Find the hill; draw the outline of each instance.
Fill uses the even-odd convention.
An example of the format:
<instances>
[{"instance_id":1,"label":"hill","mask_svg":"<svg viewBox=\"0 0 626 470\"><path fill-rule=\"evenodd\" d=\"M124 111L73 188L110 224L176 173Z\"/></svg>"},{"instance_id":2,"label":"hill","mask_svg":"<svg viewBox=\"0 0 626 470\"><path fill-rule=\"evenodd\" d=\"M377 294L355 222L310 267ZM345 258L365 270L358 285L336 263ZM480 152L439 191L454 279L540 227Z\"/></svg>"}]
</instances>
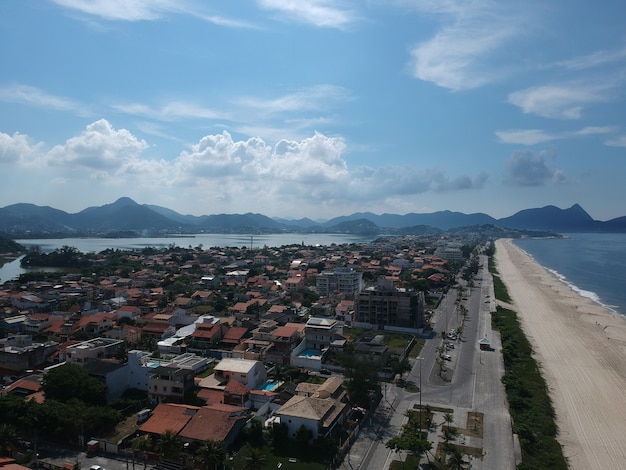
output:
<instances>
[{"instance_id":1,"label":"hill","mask_svg":"<svg viewBox=\"0 0 626 470\"><path fill-rule=\"evenodd\" d=\"M200 216L184 215L163 207L145 204L141 205L129 198L123 197L110 204L88 208L73 214L49 207L23 203L0 208L0 231L14 238L73 236L156 236L174 233L241 233L320 232L366 234L408 234L433 233L467 227L494 226L515 230L550 231L560 233L589 232L613 232L626 233L626 217L619 217L605 222L594 220L578 203L564 210L551 205L540 208L525 209L505 218L497 219L483 213L466 214L447 210L430 213L388 214L376 214L365 212L334 218L323 223L307 218L297 220L275 219L257 213L204 215Z\"/></svg>"}]
</instances>

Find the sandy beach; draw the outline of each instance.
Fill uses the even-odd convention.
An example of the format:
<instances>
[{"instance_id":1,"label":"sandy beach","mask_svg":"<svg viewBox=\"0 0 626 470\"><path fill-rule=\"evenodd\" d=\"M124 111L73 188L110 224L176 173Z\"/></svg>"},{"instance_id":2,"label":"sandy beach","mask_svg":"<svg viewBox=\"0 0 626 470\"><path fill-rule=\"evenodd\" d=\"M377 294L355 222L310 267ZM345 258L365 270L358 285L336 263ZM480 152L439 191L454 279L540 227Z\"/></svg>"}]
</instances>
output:
<instances>
[{"instance_id":1,"label":"sandy beach","mask_svg":"<svg viewBox=\"0 0 626 470\"><path fill-rule=\"evenodd\" d=\"M513 302L512 309L517 312L526 334L531 342L547 383L556 413L559 432L558 438L572 470L593 469L626 469L626 320L590 300L579 295L508 240L502 239L496 242L496 258L497 268Z\"/></svg>"}]
</instances>

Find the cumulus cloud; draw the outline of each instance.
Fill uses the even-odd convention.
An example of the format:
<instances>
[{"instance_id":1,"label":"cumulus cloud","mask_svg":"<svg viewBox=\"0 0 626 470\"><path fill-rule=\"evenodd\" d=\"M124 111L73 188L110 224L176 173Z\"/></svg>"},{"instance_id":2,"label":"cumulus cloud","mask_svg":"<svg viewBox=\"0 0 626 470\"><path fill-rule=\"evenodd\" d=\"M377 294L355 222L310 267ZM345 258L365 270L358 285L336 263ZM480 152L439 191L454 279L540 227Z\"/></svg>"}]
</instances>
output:
<instances>
[{"instance_id":1,"label":"cumulus cloud","mask_svg":"<svg viewBox=\"0 0 626 470\"><path fill-rule=\"evenodd\" d=\"M263 160L269 152L269 149L261 139L253 138L245 142L241 141L235 142L230 134L225 131L221 134L209 135L202 138L197 144L193 145L191 151L183 151L175 162L177 172L183 179L212 178L227 176L245 176L245 166L251 163L255 158Z\"/></svg>"},{"instance_id":2,"label":"cumulus cloud","mask_svg":"<svg viewBox=\"0 0 626 470\"><path fill-rule=\"evenodd\" d=\"M310 0L306 1L294 0L258 0L258 3L261 8L278 12L288 18L320 27L344 29L356 21L357 17L354 12L347 8L340 7L342 2L335 0Z\"/></svg>"},{"instance_id":3,"label":"cumulus cloud","mask_svg":"<svg viewBox=\"0 0 626 470\"><path fill-rule=\"evenodd\" d=\"M46 157L50 165L56 166L71 165L99 171L101 175L120 167L125 161L135 158L149 146L146 142L138 139L126 129L115 130L107 120L101 119L87 126L81 134L68 140L62 145L57 145L48 152Z\"/></svg>"},{"instance_id":4,"label":"cumulus cloud","mask_svg":"<svg viewBox=\"0 0 626 470\"><path fill-rule=\"evenodd\" d=\"M541 186L551 181L555 183L560 183L565 181L565 176L562 170L550 166L548 160L555 157L545 152L542 152L537 154L530 151L517 151L505 162L505 176L504 180L506 184L517 186Z\"/></svg>"},{"instance_id":5,"label":"cumulus cloud","mask_svg":"<svg viewBox=\"0 0 626 470\"><path fill-rule=\"evenodd\" d=\"M27 164L36 159L39 153L39 149L42 144L31 145L28 140L27 136L23 134L17 133L10 135L0 132L0 164L9 163L18 163Z\"/></svg>"},{"instance_id":6,"label":"cumulus cloud","mask_svg":"<svg viewBox=\"0 0 626 470\"><path fill-rule=\"evenodd\" d=\"M443 169L406 166L360 167L351 169L345 157L349 147L341 136L327 136L318 132L303 139L281 139L271 146L258 136L238 141L228 132L205 136L173 158L152 159L143 155L150 145L125 129L116 129L107 120L101 119L90 124L78 135L45 151L41 144L30 145L26 136L19 134L11 136L0 133L0 162L19 163L23 166L28 161L39 161L37 166L31 165L33 179L40 169L48 184L54 179L55 184L84 184L89 179L97 192L97 184L131 188L163 198L183 197L199 201L204 208L219 204L220 211L238 212L242 210L293 212L294 208L327 207L349 204L354 206L377 205L382 201L400 199L407 201L412 196L427 192L436 193L481 189L487 178L487 174L451 176Z\"/></svg>"}]
</instances>

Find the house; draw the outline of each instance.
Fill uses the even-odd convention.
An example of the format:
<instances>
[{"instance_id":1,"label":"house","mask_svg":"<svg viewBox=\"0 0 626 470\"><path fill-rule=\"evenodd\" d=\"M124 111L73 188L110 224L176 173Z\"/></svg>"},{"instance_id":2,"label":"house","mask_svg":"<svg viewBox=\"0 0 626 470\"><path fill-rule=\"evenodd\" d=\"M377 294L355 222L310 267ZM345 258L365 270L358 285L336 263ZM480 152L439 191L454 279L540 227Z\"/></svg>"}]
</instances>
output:
<instances>
[{"instance_id":1,"label":"house","mask_svg":"<svg viewBox=\"0 0 626 470\"><path fill-rule=\"evenodd\" d=\"M0 390L0 396L5 396L9 394L14 394L23 397L31 396L41 390L43 379L43 374L39 373L37 374L33 374L20 378L11 384Z\"/></svg>"},{"instance_id":2,"label":"house","mask_svg":"<svg viewBox=\"0 0 626 470\"><path fill-rule=\"evenodd\" d=\"M224 358L214 367L214 375L215 379L222 383L226 383L231 380L235 380L245 385L250 389L258 389L267 379L267 374L263 363L259 361L233 358Z\"/></svg>"},{"instance_id":3,"label":"house","mask_svg":"<svg viewBox=\"0 0 626 470\"><path fill-rule=\"evenodd\" d=\"M201 406L178 434L183 442L198 443L202 443L208 441L222 442L223 446L227 448L234 443L235 439L246 423L247 419L246 415L247 409L242 407L234 406L223 404Z\"/></svg>"},{"instance_id":4,"label":"house","mask_svg":"<svg viewBox=\"0 0 626 470\"><path fill-rule=\"evenodd\" d=\"M278 418L280 423L287 427L289 436L294 438L302 426L311 432L314 439L323 436L329 436L337 427L342 426L350 406L345 401L345 390L339 377L330 377L315 390L309 383L306 390L302 390L291 398L274 413L274 417Z\"/></svg>"},{"instance_id":5,"label":"house","mask_svg":"<svg viewBox=\"0 0 626 470\"><path fill-rule=\"evenodd\" d=\"M121 340L100 337L68 346L65 352L65 358L60 358L66 360L67 362L81 365L92 360L108 358L114 357L123 345L123 341Z\"/></svg>"},{"instance_id":6,"label":"house","mask_svg":"<svg viewBox=\"0 0 626 470\"><path fill-rule=\"evenodd\" d=\"M161 403L156 406L148 420L139 428L140 432L150 434L154 436L159 436L169 431L179 436L184 443L201 443L210 440L223 443L224 447L228 448L234 441L238 434L246 424L246 408L222 404L210 405L200 407L188 405L165 403Z\"/></svg>"},{"instance_id":7,"label":"house","mask_svg":"<svg viewBox=\"0 0 626 470\"><path fill-rule=\"evenodd\" d=\"M82 316L78 322L78 328L79 330L89 334L99 334L105 331L112 329L117 316L117 314L113 312L99 312L94 314L86 316Z\"/></svg>"},{"instance_id":8,"label":"house","mask_svg":"<svg viewBox=\"0 0 626 470\"><path fill-rule=\"evenodd\" d=\"M125 305L117 309L116 314L116 319L118 320L122 318L127 318L132 320L136 320L140 318L142 313L140 307L136 306Z\"/></svg>"},{"instance_id":9,"label":"house","mask_svg":"<svg viewBox=\"0 0 626 470\"><path fill-rule=\"evenodd\" d=\"M273 362L284 365L289 364L292 351L298 346L304 337L304 333L305 325L301 323L287 323L286 325L277 328L272 332L271 339L273 347L267 355L267 359Z\"/></svg>"},{"instance_id":10,"label":"house","mask_svg":"<svg viewBox=\"0 0 626 470\"><path fill-rule=\"evenodd\" d=\"M92 377L107 385L107 394L106 398L108 404L121 397L128 388L128 380L129 366L126 364L122 364L112 361L92 360L83 364L83 369Z\"/></svg>"},{"instance_id":11,"label":"house","mask_svg":"<svg viewBox=\"0 0 626 470\"><path fill-rule=\"evenodd\" d=\"M44 343L34 343L31 336L27 335L13 335L0 339L0 369L11 371L19 371L23 370L34 369L46 363L57 350L59 346L57 342L52 341L48 341Z\"/></svg>"},{"instance_id":12,"label":"house","mask_svg":"<svg viewBox=\"0 0 626 470\"><path fill-rule=\"evenodd\" d=\"M192 391L195 385L194 380L194 374L193 370L176 366L173 364L170 366L159 366L155 368L153 373L148 377L148 396L150 401L154 403L170 402L175 403L182 403L186 394Z\"/></svg>"}]
</instances>

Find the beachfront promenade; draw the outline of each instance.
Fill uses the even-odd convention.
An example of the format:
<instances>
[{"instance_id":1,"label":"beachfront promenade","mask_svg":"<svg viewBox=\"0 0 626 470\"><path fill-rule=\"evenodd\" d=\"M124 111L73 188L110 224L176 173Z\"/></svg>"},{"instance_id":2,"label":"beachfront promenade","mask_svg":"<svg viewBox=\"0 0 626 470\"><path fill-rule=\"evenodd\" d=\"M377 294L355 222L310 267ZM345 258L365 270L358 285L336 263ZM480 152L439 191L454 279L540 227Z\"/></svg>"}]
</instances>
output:
<instances>
[{"instance_id":1,"label":"beachfront promenade","mask_svg":"<svg viewBox=\"0 0 626 470\"><path fill-rule=\"evenodd\" d=\"M422 387L421 404L429 405L436 410L450 409L454 418L451 425L461 431L454 443L469 447L475 454L482 454L482 458L474 457L470 459L472 469L495 470L514 469L520 458L514 442L504 387L500 380L504 372L499 335L491 330L490 311L495 310L493 285L485 256L481 256L482 268L477 277L475 288L466 288L467 300L463 301L469 313L466 320L462 337L455 342L455 349L448 351L452 360L446 363L446 372L441 377L436 361L437 347L441 345L440 336L428 340L422 350L420 359L414 361L412 369L406 378L408 382ZM410 392L393 384L385 383L380 405L342 463L340 469L387 469L393 460L405 459L405 454L393 452L384 446L387 441L401 432L402 425L406 422L405 412L420 404L420 394ZM437 333L455 328L463 320L456 310L456 291L451 289L434 313L434 328ZM428 439L433 443L433 454L441 442L444 411L436 411L434 421L436 425L431 428ZM492 351L480 351L478 343L481 338L488 338L492 345ZM468 412L482 417L482 427L469 417ZM422 463L426 463L426 457L422 457Z\"/></svg>"}]
</instances>

